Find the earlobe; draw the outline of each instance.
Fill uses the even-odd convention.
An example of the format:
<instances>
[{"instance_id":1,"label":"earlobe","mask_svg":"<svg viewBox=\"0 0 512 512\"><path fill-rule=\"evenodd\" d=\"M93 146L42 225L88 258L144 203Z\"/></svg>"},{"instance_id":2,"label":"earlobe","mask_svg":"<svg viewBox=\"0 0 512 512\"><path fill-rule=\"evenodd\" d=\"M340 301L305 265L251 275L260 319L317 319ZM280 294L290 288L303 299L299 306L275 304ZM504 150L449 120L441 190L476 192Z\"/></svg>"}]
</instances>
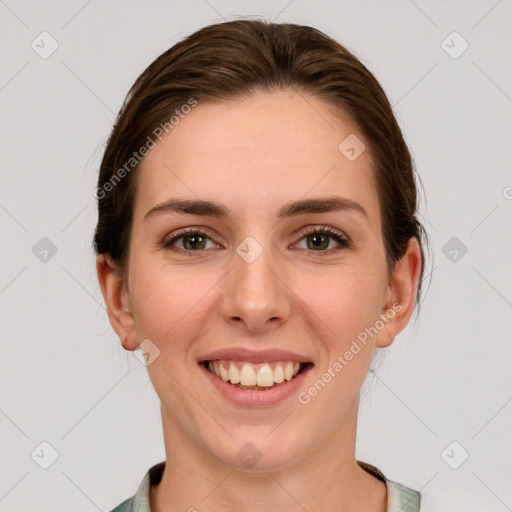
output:
<instances>
[{"instance_id":1,"label":"earlobe","mask_svg":"<svg viewBox=\"0 0 512 512\"><path fill-rule=\"evenodd\" d=\"M397 335L406 327L414 310L421 269L422 261L421 249L418 240L414 237L409 240L405 254L400 260L396 262L392 277L389 283L386 293L386 301L381 313L382 318L385 323L384 327L377 336L375 346L379 348L383 348L389 346Z\"/></svg>"},{"instance_id":2,"label":"earlobe","mask_svg":"<svg viewBox=\"0 0 512 512\"><path fill-rule=\"evenodd\" d=\"M119 269L108 254L101 254L97 256L96 264L97 274L100 287L103 295L111 325L119 337L123 346L127 350L133 350L137 349L139 344L136 332L133 314L131 307L129 295L125 281L122 277Z\"/></svg>"}]
</instances>

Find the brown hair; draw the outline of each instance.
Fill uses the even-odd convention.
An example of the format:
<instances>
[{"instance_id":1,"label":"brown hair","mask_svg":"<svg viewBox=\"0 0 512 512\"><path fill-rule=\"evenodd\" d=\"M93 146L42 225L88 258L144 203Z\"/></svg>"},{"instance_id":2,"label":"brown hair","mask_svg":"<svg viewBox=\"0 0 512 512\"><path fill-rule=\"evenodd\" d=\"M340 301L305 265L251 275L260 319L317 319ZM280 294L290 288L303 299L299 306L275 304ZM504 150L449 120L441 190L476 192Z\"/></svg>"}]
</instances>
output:
<instances>
[{"instance_id":1,"label":"brown hair","mask_svg":"<svg viewBox=\"0 0 512 512\"><path fill-rule=\"evenodd\" d=\"M372 157L382 219L382 229L389 278L396 263L405 253L408 240L414 236L420 244L422 256L421 271L417 294L419 304L424 266L423 238L427 238L426 231L416 217L417 203L416 175L411 156L386 95L373 75L351 52L327 35L312 27L286 23L279 24L253 19L239 19L204 27L173 46L162 54L139 76L127 95L107 144L100 169L97 192L98 206L98 220L94 240L96 254L108 253L124 275L127 262L138 164L141 158L138 151L153 142L159 127L168 126L170 117L183 111L183 106L202 99L221 100L246 97L259 90L270 91L291 89L320 98L342 113L348 113L366 138Z\"/></svg>"}]
</instances>

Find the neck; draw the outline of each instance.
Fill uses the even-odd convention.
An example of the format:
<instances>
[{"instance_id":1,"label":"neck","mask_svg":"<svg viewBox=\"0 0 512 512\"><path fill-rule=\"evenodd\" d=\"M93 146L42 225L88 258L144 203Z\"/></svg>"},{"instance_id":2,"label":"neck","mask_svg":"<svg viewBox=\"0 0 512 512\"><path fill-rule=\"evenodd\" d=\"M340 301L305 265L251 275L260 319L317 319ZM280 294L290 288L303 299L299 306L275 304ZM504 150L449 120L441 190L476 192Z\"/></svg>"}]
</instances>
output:
<instances>
[{"instance_id":1,"label":"neck","mask_svg":"<svg viewBox=\"0 0 512 512\"><path fill-rule=\"evenodd\" d=\"M228 512L260 512L274 510L289 512L300 510L366 511L387 512L387 490L383 482L360 467L355 460L355 443L358 403L349 410L338 432L333 437L299 461L277 471L241 471L204 454L204 450L178 430L162 408L162 417L166 450L166 466L160 485L151 487L150 494L151 512L166 512L185 511L211 512L221 510Z\"/></svg>"}]
</instances>

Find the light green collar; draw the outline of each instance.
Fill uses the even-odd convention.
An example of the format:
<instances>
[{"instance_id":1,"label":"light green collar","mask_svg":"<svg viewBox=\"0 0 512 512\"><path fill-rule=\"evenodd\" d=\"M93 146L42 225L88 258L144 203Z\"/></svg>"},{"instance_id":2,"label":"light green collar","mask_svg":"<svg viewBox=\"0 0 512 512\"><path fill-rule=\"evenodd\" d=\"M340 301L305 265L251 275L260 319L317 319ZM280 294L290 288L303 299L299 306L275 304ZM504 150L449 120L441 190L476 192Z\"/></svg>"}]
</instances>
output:
<instances>
[{"instance_id":1,"label":"light green collar","mask_svg":"<svg viewBox=\"0 0 512 512\"><path fill-rule=\"evenodd\" d=\"M358 465L381 480L386 484L388 497L387 512L420 512L420 493L401 484L388 480L379 469L369 464L361 461L357 461ZM145 475L135 495L122 503L110 512L151 512L149 500L150 498L150 487L159 484L165 468L165 460L151 467Z\"/></svg>"}]
</instances>

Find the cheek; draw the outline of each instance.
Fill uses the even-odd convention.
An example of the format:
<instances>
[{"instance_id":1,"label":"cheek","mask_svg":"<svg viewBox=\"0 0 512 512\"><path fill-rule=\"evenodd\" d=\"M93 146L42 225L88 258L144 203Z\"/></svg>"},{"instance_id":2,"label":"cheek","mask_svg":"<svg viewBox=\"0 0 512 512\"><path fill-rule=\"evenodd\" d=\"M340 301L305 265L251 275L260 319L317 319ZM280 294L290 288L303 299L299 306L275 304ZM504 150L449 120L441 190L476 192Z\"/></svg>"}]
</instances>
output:
<instances>
[{"instance_id":1,"label":"cheek","mask_svg":"<svg viewBox=\"0 0 512 512\"><path fill-rule=\"evenodd\" d=\"M134 270L131 277L131 292L133 308L138 334L153 341L159 345L166 332L170 331L179 318L185 305L183 300L178 300L178 297L183 297L182 287L177 279L171 279L160 271L146 264L138 264L134 261Z\"/></svg>"},{"instance_id":2,"label":"cheek","mask_svg":"<svg viewBox=\"0 0 512 512\"><path fill-rule=\"evenodd\" d=\"M202 303L208 290L212 287L215 281L204 276L200 277L184 267L171 269L167 267L153 266L146 264L136 265L132 277L133 286L131 292L136 326L139 337L150 339L163 349L172 341L172 346L176 347L181 337L180 333L187 332L187 337L192 337L201 324L199 317L202 310Z\"/></svg>"},{"instance_id":3,"label":"cheek","mask_svg":"<svg viewBox=\"0 0 512 512\"><path fill-rule=\"evenodd\" d=\"M334 333L338 344L348 340L355 336L362 330L373 323L377 317L380 297L380 288L376 276L370 273L362 273L360 268L344 266L314 277L304 275L298 284L298 290L297 294L307 307L316 314L332 334Z\"/></svg>"}]
</instances>

